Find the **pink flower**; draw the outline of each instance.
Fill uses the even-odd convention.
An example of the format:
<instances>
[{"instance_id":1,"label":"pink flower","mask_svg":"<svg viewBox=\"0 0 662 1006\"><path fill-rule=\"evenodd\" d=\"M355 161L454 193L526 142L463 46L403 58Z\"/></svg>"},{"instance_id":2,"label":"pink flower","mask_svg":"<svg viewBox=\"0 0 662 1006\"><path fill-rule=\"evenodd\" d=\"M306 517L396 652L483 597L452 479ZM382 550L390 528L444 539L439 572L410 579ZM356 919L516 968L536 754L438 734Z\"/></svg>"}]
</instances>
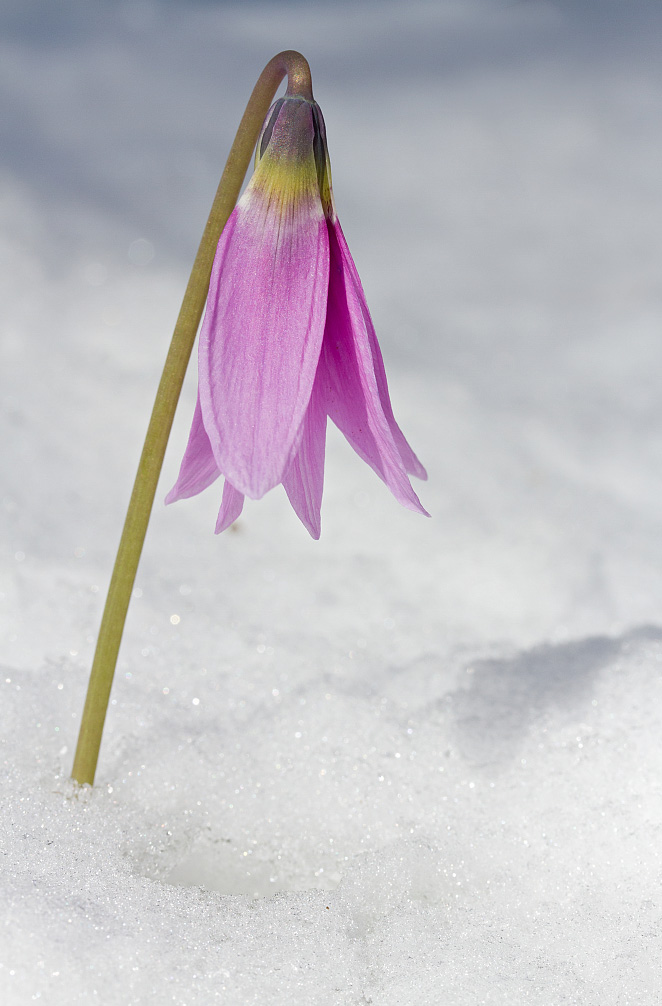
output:
<instances>
[{"instance_id":1,"label":"pink flower","mask_svg":"<svg viewBox=\"0 0 662 1006\"><path fill-rule=\"evenodd\" d=\"M405 507L426 514L410 483L408 473L425 479L427 474L406 441L393 416L382 358L359 277L334 210L324 122L317 103L288 95L273 104L257 145L255 173L221 234L214 262L199 346L199 390L191 431L177 482L166 498L166 504L198 494L223 474L225 482L215 533L225 530L240 515L245 495L257 499L282 482L294 509L312 536L319 539L327 415L333 420L362 459L366 461Z\"/></svg>"}]
</instances>

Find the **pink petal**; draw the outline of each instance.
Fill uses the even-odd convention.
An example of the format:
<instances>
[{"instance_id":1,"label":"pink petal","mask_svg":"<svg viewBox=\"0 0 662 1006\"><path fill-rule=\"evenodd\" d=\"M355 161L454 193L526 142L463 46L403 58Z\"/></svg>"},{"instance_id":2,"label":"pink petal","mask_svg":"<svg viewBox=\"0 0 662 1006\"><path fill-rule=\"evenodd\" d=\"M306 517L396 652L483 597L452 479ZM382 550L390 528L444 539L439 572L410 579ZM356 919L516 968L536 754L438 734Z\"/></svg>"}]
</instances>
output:
<instances>
[{"instance_id":1,"label":"pink petal","mask_svg":"<svg viewBox=\"0 0 662 1006\"><path fill-rule=\"evenodd\" d=\"M326 327L320 362L320 377L324 390L326 407L329 415L356 451L384 481L398 501L408 508L427 515L410 483L380 395L373 353L365 319L368 311L360 284L356 283L340 243L336 224L329 224L330 272Z\"/></svg>"},{"instance_id":2,"label":"pink petal","mask_svg":"<svg viewBox=\"0 0 662 1006\"><path fill-rule=\"evenodd\" d=\"M177 481L166 497L165 504L193 496L204 490L216 480L220 474L214 458L208 436L203 425L200 404L199 395L196 404L190 434Z\"/></svg>"},{"instance_id":3,"label":"pink petal","mask_svg":"<svg viewBox=\"0 0 662 1006\"><path fill-rule=\"evenodd\" d=\"M239 492L258 499L281 481L297 449L317 367L325 322L329 258L327 229L321 205L312 150L312 118L309 102L286 101L250 184L221 234L212 272L206 313L200 334L199 367L201 410L217 466Z\"/></svg>"},{"instance_id":4,"label":"pink petal","mask_svg":"<svg viewBox=\"0 0 662 1006\"><path fill-rule=\"evenodd\" d=\"M291 504L304 525L315 540L319 539L321 531L321 518L320 513L323 487L326 426L326 411L323 405L319 382L315 381L309 405L303 421L303 432L299 448L290 465L283 479L283 484Z\"/></svg>"},{"instance_id":5,"label":"pink petal","mask_svg":"<svg viewBox=\"0 0 662 1006\"><path fill-rule=\"evenodd\" d=\"M386 374L382 356L359 275L349 249L340 224L336 217L333 225L338 241L338 246L345 271L349 276L356 292L368 337L373 360L373 365L382 409L407 472L423 480L427 480L427 472L406 440L394 417L389 395Z\"/></svg>"},{"instance_id":6,"label":"pink petal","mask_svg":"<svg viewBox=\"0 0 662 1006\"><path fill-rule=\"evenodd\" d=\"M244 495L234 488L226 478L224 485L222 500L215 529L215 534L220 534L236 521L242 512L244 500Z\"/></svg>"}]
</instances>

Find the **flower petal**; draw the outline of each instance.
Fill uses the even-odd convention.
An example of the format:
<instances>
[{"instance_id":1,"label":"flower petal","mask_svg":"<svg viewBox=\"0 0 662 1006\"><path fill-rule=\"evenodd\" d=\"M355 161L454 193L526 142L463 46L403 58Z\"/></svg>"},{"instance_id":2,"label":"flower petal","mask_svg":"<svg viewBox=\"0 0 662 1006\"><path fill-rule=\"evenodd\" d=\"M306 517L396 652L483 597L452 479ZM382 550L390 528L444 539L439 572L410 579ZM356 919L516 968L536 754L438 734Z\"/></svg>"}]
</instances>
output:
<instances>
[{"instance_id":1,"label":"flower petal","mask_svg":"<svg viewBox=\"0 0 662 1006\"><path fill-rule=\"evenodd\" d=\"M200 336L199 375L202 417L218 467L239 492L258 499L281 481L297 449L317 367L325 322L329 259L327 230L320 199L312 147L313 129L311 104L301 99L286 99L278 114L267 145L249 185L221 235L211 276L207 309Z\"/></svg>"},{"instance_id":2,"label":"flower petal","mask_svg":"<svg viewBox=\"0 0 662 1006\"><path fill-rule=\"evenodd\" d=\"M374 371L380 400L384 414L407 472L423 480L427 480L427 472L406 440L395 419L391 405L385 369L382 356L359 275L349 249L340 224L336 217L333 224L344 269L349 276L356 292L368 337L373 360Z\"/></svg>"},{"instance_id":3,"label":"flower petal","mask_svg":"<svg viewBox=\"0 0 662 1006\"><path fill-rule=\"evenodd\" d=\"M192 424L186 449L181 465L177 481L166 497L165 502L167 504L196 495L214 482L220 475L202 419L199 395L196 402Z\"/></svg>"},{"instance_id":4,"label":"flower petal","mask_svg":"<svg viewBox=\"0 0 662 1006\"><path fill-rule=\"evenodd\" d=\"M290 465L283 479L283 484L292 506L306 528L314 539L319 539L321 531L321 518L320 513L323 489L326 428L326 411L323 405L319 380L315 381L310 402L303 421L303 431L299 448Z\"/></svg>"},{"instance_id":5,"label":"flower petal","mask_svg":"<svg viewBox=\"0 0 662 1006\"><path fill-rule=\"evenodd\" d=\"M408 508L427 515L410 483L380 396L374 358L365 318L368 311L361 286L355 280L343 251L337 224L329 223L330 272L326 327L320 362L320 370L328 413L355 450L383 480L400 503Z\"/></svg>"},{"instance_id":6,"label":"flower petal","mask_svg":"<svg viewBox=\"0 0 662 1006\"><path fill-rule=\"evenodd\" d=\"M236 521L242 512L244 500L244 495L234 488L226 478L224 485L222 500L215 529L215 534L220 534Z\"/></svg>"}]
</instances>

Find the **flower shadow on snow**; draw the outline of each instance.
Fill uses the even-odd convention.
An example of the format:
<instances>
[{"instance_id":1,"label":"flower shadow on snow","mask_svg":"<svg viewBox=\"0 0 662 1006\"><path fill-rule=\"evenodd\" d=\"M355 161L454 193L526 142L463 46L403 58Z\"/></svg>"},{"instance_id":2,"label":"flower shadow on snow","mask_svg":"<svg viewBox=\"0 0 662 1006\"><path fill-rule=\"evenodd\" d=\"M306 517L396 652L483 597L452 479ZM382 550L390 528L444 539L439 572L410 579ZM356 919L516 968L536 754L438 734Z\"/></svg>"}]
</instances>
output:
<instances>
[{"instance_id":1,"label":"flower shadow on snow","mask_svg":"<svg viewBox=\"0 0 662 1006\"><path fill-rule=\"evenodd\" d=\"M390 809L400 813L397 793L415 791L442 747L448 745L447 754L454 752L460 777L468 764L495 774L508 771L531 733L542 729L550 717L563 727L588 717L602 674L617 673L622 659L624 675L630 655L662 640L662 627L643 625L616 637L596 636L563 643L540 645L511 656L477 660L470 666L463 687L445 692L437 660L420 667L417 693L428 692L428 705L440 714L427 746L423 730L414 759L400 759L395 770L392 802L372 788L370 779L384 772L386 741L415 712L400 691L405 675L389 674L392 690L385 711L374 721L374 700L389 693L386 677L375 692L367 688L361 698L377 732L373 739L374 772L366 774L359 792L367 808L366 827L376 820L387 821ZM453 836L439 831L428 813L422 817L431 844L409 849L403 859L402 848L389 831L375 856L358 846L346 846L342 860L323 854L313 837L281 830L272 841L250 840L239 828L234 838L220 837L210 829L199 832L159 879L176 886L205 889L219 894L259 899L305 891L337 891L353 920L357 933L368 933L380 914L375 906L403 902L443 902L458 896L456 875L467 869ZM412 856L421 864L398 887L388 874L371 876L380 857L388 861L388 870L399 876ZM442 777L448 782L437 793L449 794L459 777L451 770ZM366 915L359 902L366 892L370 908ZM354 679L351 694L356 703L361 688Z\"/></svg>"},{"instance_id":2,"label":"flower shadow on snow","mask_svg":"<svg viewBox=\"0 0 662 1006\"><path fill-rule=\"evenodd\" d=\"M597 636L559 644L547 644L535 647L508 659L488 659L475 662L469 670L471 684L449 695L449 705L454 724L455 742L462 756L474 765L496 767L506 764L517 755L523 735L549 710L574 712L576 708L590 702L594 680L632 644L662 640L662 628L648 625L633 629L618 637Z\"/></svg>"}]
</instances>

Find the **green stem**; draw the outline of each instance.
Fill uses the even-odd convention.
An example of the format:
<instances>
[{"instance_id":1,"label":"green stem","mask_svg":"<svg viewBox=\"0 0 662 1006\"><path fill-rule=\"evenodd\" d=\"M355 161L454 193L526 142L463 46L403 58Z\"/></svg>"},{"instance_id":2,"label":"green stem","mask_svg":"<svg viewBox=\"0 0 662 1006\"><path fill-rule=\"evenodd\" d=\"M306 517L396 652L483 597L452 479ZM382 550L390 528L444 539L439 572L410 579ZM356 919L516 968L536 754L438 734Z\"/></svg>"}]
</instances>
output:
<instances>
[{"instance_id":1,"label":"green stem","mask_svg":"<svg viewBox=\"0 0 662 1006\"><path fill-rule=\"evenodd\" d=\"M235 205L263 122L280 82L288 75L288 94L298 94L312 101L312 90L309 66L302 54L290 50L278 54L265 67L252 92L229 155L197 253L178 317L156 397L127 513L106 601L90 676L72 773L73 779L80 784L93 784L109 697L127 612L169 435L181 389L207 295L213 259L221 232Z\"/></svg>"}]
</instances>

